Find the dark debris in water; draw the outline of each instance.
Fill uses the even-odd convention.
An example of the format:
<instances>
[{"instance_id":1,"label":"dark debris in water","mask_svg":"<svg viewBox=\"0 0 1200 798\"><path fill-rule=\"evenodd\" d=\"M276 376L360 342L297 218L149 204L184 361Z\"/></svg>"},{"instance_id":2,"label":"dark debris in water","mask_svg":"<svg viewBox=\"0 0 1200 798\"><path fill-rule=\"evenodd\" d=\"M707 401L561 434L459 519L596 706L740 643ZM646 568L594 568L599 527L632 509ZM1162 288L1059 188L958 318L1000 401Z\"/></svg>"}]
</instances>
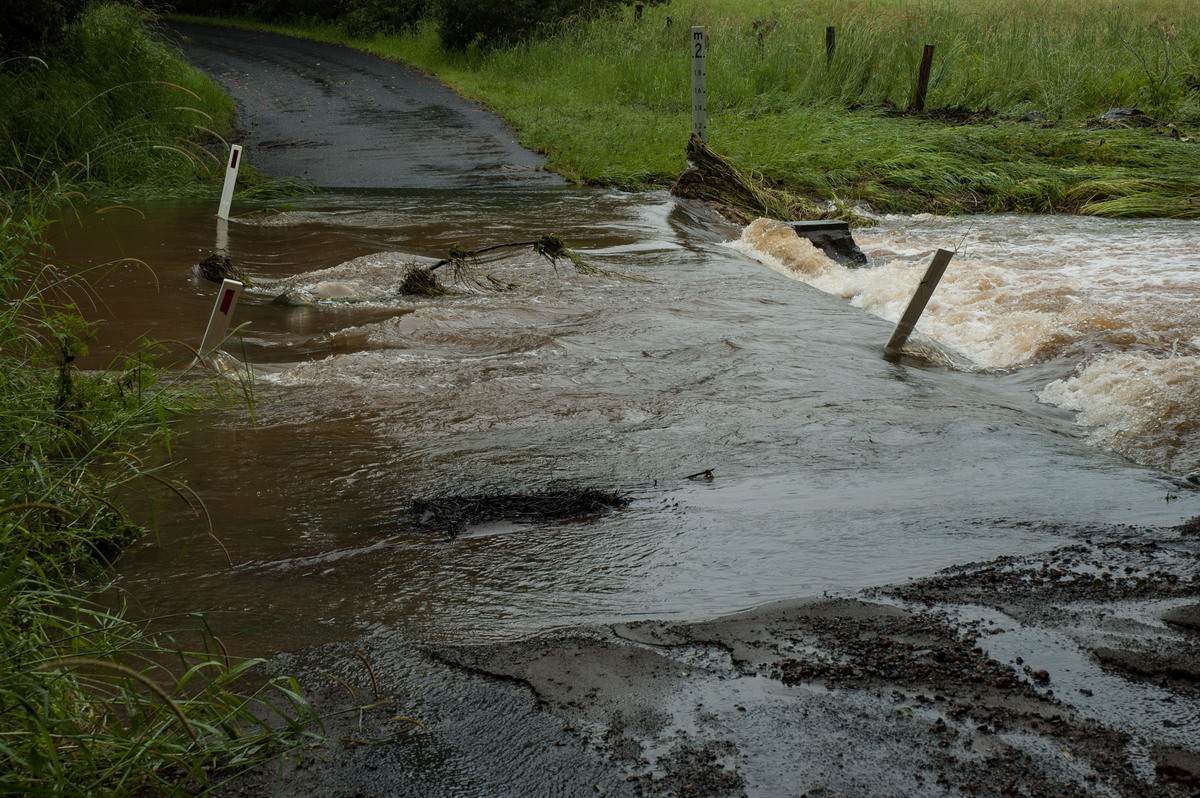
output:
<instances>
[{"instance_id":1,"label":"dark debris in water","mask_svg":"<svg viewBox=\"0 0 1200 798\"><path fill-rule=\"evenodd\" d=\"M470 526L499 522L534 524L594 517L630 504L631 498L615 492L589 488L545 491L528 493L452 496L414 500L409 504L415 527L421 531L444 534L449 538L455 538Z\"/></svg>"},{"instance_id":2,"label":"dark debris in water","mask_svg":"<svg viewBox=\"0 0 1200 798\"><path fill-rule=\"evenodd\" d=\"M213 252L193 267L193 274L201 279L219 284L226 279L232 279L240 282L247 286L254 286L253 281L231 262L228 256L219 252Z\"/></svg>"},{"instance_id":3,"label":"dark debris in water","mask_svg":"<svg viewBox=\"0 0 1200 798\"><path fill-rule=\"evenodd\" d=\"M424 296L445 296L455 293L440 284L431 269L425 266L415 265L408 270L399 290L401 294Z\"/></svg>"}]
</instances>

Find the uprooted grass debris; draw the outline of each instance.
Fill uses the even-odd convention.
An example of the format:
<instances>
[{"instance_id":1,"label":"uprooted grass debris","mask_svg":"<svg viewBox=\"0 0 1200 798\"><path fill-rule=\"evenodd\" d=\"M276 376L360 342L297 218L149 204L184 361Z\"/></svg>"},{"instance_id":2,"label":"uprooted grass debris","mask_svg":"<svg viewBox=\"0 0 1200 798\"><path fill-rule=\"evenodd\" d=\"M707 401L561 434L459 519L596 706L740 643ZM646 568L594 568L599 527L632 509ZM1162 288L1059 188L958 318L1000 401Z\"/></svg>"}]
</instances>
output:
<instances>
[{"instance_id":1,"label":"uprooted grass debris","mask_svg":"<svg viewBox=\"0 0 1200 798\"><path fill-rule=\"evenodd\" d=\"M587 488L583 489L565 489L524 493L453 496L413 500L410 505L415 527L421 531L442 534L452 540L470 526L504 521L513 523L534 524L594 517L628 505L633 499L617 492Z\"/></svg>"},{"instance_id":2,"label":"uprooted grass debris","mask_svg":"<svg viewBox=\"0 0 1200 798\"><path fill-rule=\"evenodd\" d=\"M409 268L399 290L402 294L422 296L444 296L454 292L440 284L433 273L441 267L449 265L452 271L451 282L483 290L510 290L516 285L497 278L478 267L478 260L481 255L502 249L530 247L535 253L549 261L556 271L561 260L569 262L577 273L587 275L620 276L589 264L558 235L546 234L535 240L497 244L471 250L457 244L451 247L448 256L428 266L415 265Z\"/></svg>"},{"instance_id":3,"label":"uprooted grass debris","mask_svg":"<svg viewBox=\"0 0 1200 798\"><path fill-rule=\"evenodd\" d=\"M747 224L754 218L763 216L783 221L798 221L840 219L855 224L862 221L861 216L848 209L835 206L822 207L807 199L773 187L761 176L741 170L728 158L718 153L693 133L687 145L688 168L679 178L670 191L676 196L705 203L730 220L742 224Z\"/></svg>"},{"instance_id":4,"label":"uprooted grass debris","mask_svg":"<svg viewBox=\"0 0 1200 798\"><path fill-rule=\"evenodd\" d=\"M416 296L446 296L454 293L452 290L440 284L432 271L428 266L414 264L409 267L399 290L401 294Z\"/></svg>"}]
</instances>

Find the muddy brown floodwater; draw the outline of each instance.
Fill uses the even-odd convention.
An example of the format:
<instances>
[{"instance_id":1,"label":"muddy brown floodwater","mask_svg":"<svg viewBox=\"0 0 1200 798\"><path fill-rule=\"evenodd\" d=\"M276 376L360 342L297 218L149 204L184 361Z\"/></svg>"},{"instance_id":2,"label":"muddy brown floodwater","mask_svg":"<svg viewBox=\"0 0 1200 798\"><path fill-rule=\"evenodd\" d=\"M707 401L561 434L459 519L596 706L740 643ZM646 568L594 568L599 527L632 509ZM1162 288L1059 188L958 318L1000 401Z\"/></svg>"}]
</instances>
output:
<instances>
[{"instance_id":1,"label":"muddy brown floodwater","mask_svg":"<svg viewBox=\"0 0 1200 798\"><path fill-rule=\"evenodd\" d=\"M1200 238L1191 223L1034 217L884 218L856 235L872 264L855 272L811 258L760 227L747 233L665 194L510 184L501 188L332 191L269 208L239 204L227 235L230 258L257 281L236 310L242 334L224 348L254 372L255 408L205 411L183 421L172 470L201 496L234 562L230 567L201 522L170 501L156 507L157 533L119 563L119 581L136 610L161 618L200 612L233 653L266 656L301 679L319 707L345 708L349 684L363 705L384 694L392 705L330 720L336 743L226 787L229 794L348 795L1195 795L1200 739L1196 625L1198 534L1185 521L1200 514L1196 428ZM103 319L87 367L105 363L143 336L198 343L215 291L189 272L216 244L213 206L181 202L87 216L58 230L57 256L92 271L91 317ZM555 270L527 250L503 250L481 266L517 287L430 299L396 295L411 262L550 232L562 235L590 262L622 278ZM413 500L583 490L608 491L631 500L606 512L561 521L464 523L453 540L422 528ZM948 244L959 251L909 357L887 361L880 350L932 251Z\"/></svg>"},{"instance_id":2,"label":"muddy brown floodwater","mask_svg":"<svg viewBox=\"0 0 1200 798\"><path fill-rule=\"evenodd\" d=\"M240 217L230 228L230 256L260 284L243 295L236 321L250 324L225 350L254 366L255 411L209 411L184 421L174 470L202 496L235 563L230 568L199 522L175 505L157 508L158 534L121 560L120 581L138 610L158 617L199 611L235 653L296 652L283 665L308 677L317 701L348 700L327 672L370 692L360 650L396 705L345 734L395 742L324 755L284 779L286 794L310 795L317 774L365 794L496 795L578 794L580 788L647 794L941 794L1014 785L1018 792L1186 795L1198 737L1194 670L1162 664L1139 674L1106 650L1138 650L1145 662L1195 656L1195 634L1161 619L1196 602L1196 539L1168 528L1200 513L1200 500L1185 477L1103 449L1075 415L1038 399L1050 383L1077 378L1105 343L1082 339L1010 368L951 368L920 357L881 358L890 323L842 297L790 279L734 247L742 232L664 195L559 188L530 191L335 193ZM106 213L63 231L59 256L79 264L136 256L156 267L117 266L95 280L101 326L91 361L101 363L142 335L198 341L214 292L188 271L213 246L212 208L191 204L142 207L144 215ZM407 263L444 254L456 241L473 248L552 229L598 266L639 280L556 272L527 251L509 251L485 266L517 288L432 299L394 296ZM467 526L453 541L421 529L412 500L583 488L611 490L633 499L626 507L575 522ZM887 219L860 234L877 277L918 271L936 243L982 225L1017 238L974 254L973 270L1018 266L1011 252L1028 224L1052 227L1054 219ZM853 597L882 607L854 622L802 612L755 629L697 634L689 625L770 602L809 596ZM651 618L677 636L659 645L620 632L628 622ZM1089 231L1121 236L1158 227L1088 222ZM420 715L427 730L397 737L396 715ZM1042 588L1070 581L1092 591L1066 597ZM944 300L976 305L974 324L992 324L977 297ZM315 298L304 306L273 304L287 291ZM1186 439L1169 439L1176 463L1194 451ZM945 589L941 569L961 574L959 593Z\"/></svg>"}]
</instances>

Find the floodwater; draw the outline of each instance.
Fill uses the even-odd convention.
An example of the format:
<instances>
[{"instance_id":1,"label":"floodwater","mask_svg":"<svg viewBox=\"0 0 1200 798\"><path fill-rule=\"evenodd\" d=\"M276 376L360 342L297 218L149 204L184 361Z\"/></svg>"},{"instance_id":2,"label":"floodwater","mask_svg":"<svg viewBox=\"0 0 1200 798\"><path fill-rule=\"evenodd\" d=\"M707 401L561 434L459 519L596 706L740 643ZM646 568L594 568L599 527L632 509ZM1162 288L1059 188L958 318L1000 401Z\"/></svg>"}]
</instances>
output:
<instances>
[{"instance_id":1,"label":"floodwater","mask_svg":"<svg viewBox=\"0 0 1200 798\"><path fill-rule=\"evenodd\" d=\"M247 327L225 350L253 365L255 408L206 411L183 422L172 472L201 495L233 566L182 503L164 497L155 514L159 533L120 561L119 579L136 608L157 615L205 610L231 649L261 654L388 627L415 641L494 641L577 623L651 617L702 618L786 597L837 594L928 575L950 565L1051 548L1092 529L1110 535L1118 524L1174 524L1200 513L1200 497L1184 477L1198 470L1200 236L1195 223L1036 217L888 218L855 234L873 267L855 271L811 260L768 230L749 235L667 196L566 187L465 192L409 191L328 193L236 218L228 230L229 256L260 284L243 295L234 321ZM207 204L169 204L89 216L64 228L56 246L64 261L88 267L126 257L145 260L94 270L95 317L105 319L89 363L104 362L142 336L198 343L217 288L189 277L189 268L215 247L216 222ZM473 529L452 542L417 532L407 507L414 498L565 487L615 488L634 498L629 507L598 518L554 524ZM470 248L530 239L548 231L562 235L592 264L633 279L583 275L539 261L528 249L501 250L482 267L517 288L432 299L394 296L409 262L444 256L455 242ZM937 247L959 250L919 329L938 344L915 343L930 356L885 360L881 347ZM340 296L303 306L272 304L284 291ZM713 479L687 479L710 468Z\"/></svg>"}]
</instances>

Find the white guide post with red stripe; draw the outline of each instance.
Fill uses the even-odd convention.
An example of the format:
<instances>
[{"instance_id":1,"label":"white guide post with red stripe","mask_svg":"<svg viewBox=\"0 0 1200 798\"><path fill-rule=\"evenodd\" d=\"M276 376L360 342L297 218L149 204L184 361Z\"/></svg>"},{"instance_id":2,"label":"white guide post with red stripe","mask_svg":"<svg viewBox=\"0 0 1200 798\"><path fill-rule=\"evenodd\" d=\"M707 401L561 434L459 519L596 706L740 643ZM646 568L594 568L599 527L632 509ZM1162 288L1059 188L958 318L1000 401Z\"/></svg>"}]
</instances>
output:
<instances>
[{"instance_id":1,"label":"white guide post with red stripe","mask_svg":"<svg viewBox=\"0 0 1200 798\"><path fill-rule=\"evenodd\" d=\"M243 147L235 144L231 146L224 184L217 216L221 219L228 219L235 185L240 164Z\"/></svg>"},{"instance_id":2,"label":"white guide post with red stripe","mask_svg":"<svg viewBox=\"0 0 1200 798\"><path fill-rule=\"evenodd\" d=\"M233 312L244 286L241 282L225 278L216 299L208 325L200 346L200 357L204 358L211 354L225 339Z\"/></svg>"}]
</instances>

